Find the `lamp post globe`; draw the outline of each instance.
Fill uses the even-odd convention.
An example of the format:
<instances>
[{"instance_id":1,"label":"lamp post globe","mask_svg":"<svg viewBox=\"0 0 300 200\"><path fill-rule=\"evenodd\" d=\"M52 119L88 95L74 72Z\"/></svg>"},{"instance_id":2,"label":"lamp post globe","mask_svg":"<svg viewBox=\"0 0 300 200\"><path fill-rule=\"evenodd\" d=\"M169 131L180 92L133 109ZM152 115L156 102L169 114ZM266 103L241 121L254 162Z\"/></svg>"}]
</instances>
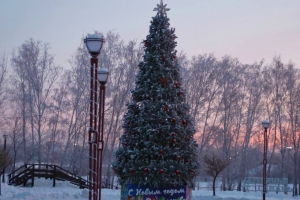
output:
<instances>
[{"instance_id":1,"label":"lamp post globe","mask_svg":"<svg viewBox=\"0 0 300 200\"><path fill-rule=\"evenodd\" d=\"M263 128L268 129L266 128L270 128L269 127L270 122L268 120L264 120L262 123Z\"/></svg>"},{"instance_id":2,"label":"lamp post globe","mask_svg":"<svg viewBox=\"0 0 300 200\"><path fill-rule=\"evenodd\" d=\"M109 74L110 74L108 70L105 68L100 68L98 71L98 80L101 85L105 85L108 79Z\"/></svg>"},{"instance_id":3,"label":"lamp post globe","mask_svg":"<svg viewBox=\"0 0 300 200\"><path fill-rule=\"evenodd\" d=\"M92 57L97 57L99 55L102 48L103 44L105 41L101 35L94 33L96 34L88 34L84 40L84 44L85 43L88 50Z\"/></svg>"}]
</instances>

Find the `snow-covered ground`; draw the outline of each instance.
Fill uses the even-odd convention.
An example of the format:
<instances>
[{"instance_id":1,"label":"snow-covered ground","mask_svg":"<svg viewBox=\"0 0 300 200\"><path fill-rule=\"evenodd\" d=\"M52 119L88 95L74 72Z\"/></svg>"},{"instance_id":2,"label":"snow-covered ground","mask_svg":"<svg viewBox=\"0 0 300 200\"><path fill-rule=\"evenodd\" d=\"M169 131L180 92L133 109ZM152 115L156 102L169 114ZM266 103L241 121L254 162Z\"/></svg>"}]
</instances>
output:
<instances>
[{"instance_id":1,"label":"snow-covered ground","mask_svg":"<svg viewBox=\"0 0 300 200\"><path fill-rule=\"evenodd\" d=\"M80 189L76 186L66 182L57 181L56 187L52 187L52 181L47 180L43 179L35 179L35 187L20 187L10 186L5 183L1 183L1 191L0 200L88 200L88 189ZM217 190L215 198L212 195L212 191L204 189L198 190L193 190L193 200L254 200L262 200L262 192L246 192L228 191L224 192ZM287 200L298 199L300 200L300 196L292 197L292 193L286 194L282 193L268 192L266 198L268 200ZM102 200L120 200L120 190L102 189Z\"/></svg>"}]
</instances>

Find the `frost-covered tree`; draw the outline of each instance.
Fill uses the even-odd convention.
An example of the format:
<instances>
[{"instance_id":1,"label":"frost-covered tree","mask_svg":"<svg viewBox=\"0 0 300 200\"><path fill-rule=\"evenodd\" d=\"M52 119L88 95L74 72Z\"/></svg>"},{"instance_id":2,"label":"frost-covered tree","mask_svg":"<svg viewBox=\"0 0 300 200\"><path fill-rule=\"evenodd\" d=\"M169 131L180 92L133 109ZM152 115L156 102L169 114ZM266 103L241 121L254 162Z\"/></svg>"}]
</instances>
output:
<instances>
[{"instance_id":1,"label":"frost-covered tree","mask_svg":"<svg viewBox=\"0 0 300 200\"><path fill-rule=\"evenodd\" d=\"M7 125L7 121L5 117L3 117L5 113L6 109L7 110L6 106L5 106L8 99L7 98L6 92L7 84L7 57L8 56L4 55L0 57L0 117L0 124L2 128L3 129L5 125L6 123Z\"/></svg>"},{"instance_id":2,"label":"frost-covered tree","mask_svg":"<svg viewBox=\"0 0 300 200\"><path fill-rule=\"evenodd\" d=\"M45 122L48 120L50 98L53 87L62 69L54 63L54 56L50 52L50 45L46 43L42 44L40 41L36 41L33 39L29 39L22 44L12 55L11 64L13 69L13 73L10 79L12 86L9 90L12 106L15 107L15 112L17 116L21 116L22 120L22 130L24 157L24 163L26 163L32 158L36 157L38 162L41 163L43 158L43 146L44 140L47 136L47 127ZM27 141L30 137L31 142Z\"/></svg>"},{"instance_id":3,"label":"frost-covered tree","mask_svg":"<svg viewBox=\"0 0 300 200\"><path fill-rule=\"evenodd\" d=\"M139 65L138 75L136 75L135 88L131 91L132 95L132 99L127 105L127 112L124 117L123 122L123 126L124 132L120 139L120 146L116 152L116 160L113 165L114 170L119 178L120 184L133 184L141 186L150 186L159 187L185 185L193 186L193 181L198 171L197 157L196 153L197 145L193 137L195 132L193 121L188 112L190 107L186 104L186 100L185 92L182 87L182 81L180 77L180 67L176 58L176 40L175 29L169 27L169 19L166 14L167 8L162 3L153 10L158 11L156 16L152 18L149 33L144 41L144 52L143 60Z\"/></svg>"}]
</instances>

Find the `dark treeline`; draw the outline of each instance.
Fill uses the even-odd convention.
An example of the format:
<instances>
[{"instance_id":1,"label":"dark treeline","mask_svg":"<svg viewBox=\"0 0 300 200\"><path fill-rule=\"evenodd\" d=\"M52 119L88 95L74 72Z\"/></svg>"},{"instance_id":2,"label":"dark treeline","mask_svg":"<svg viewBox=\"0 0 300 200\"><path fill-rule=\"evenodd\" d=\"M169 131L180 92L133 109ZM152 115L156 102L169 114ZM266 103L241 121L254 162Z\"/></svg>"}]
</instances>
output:
<instances>
[{"instance_id":1,"label":"dark treeline","mask_svg":"<svg viewBox=\"0 0 300 200\"><path fill-rule=\"evenodd\" d=\"M190 112L195 122L197 130L196 138L199 145L198 159L202 169L205 167L203 159L206 154L214 153L231 164L222 173L222 186L224 190L241 189L241 183L244 177L255 176L262 176L263 144L263 129L260 123L265 119L269 119L271 123L268 133L268 162L267 177L273 177L288 178L290 183L294 184L295 195L299 192L296 186L300 184L299 164L300 130L300 90L299 71L293 63L283 63L279 57L275 57L271 63L262 62L250 64L243 64L237 59L227 55L222 58L215 58L213 54L198 55L188 59L183 52L177 56L182 68L181 74L187 93L187 100L191 108ZM85 47L82 43L69 60L69 66L64 68L55 64L54 57L50 51L50 45L29 38L10 55L2 55L0 62L0 113L1 133L8 133L7 147L14 162L12 170L19 164L36 162L56 164L72 171L79 168L79 175L86 175L88 167L88 149L87 132L89 121L89 86L90 76L89 71L90 57ZM135 75L143 54L143 49L139 41L133 40L125 43L116 32L108 32L105 36L106 42L99 58L99 66L107 68L111 73L107 86L105 118L105 140L103 172L106 178L105 184L110 185L115 178L109 166L114 159L113 152L119 144L118 139L122 132L122 119L126 109L125 105L130 99L130 90L134 87ZM207 178L204 170L199 174L199 179ZM1 147L4 142L1 136Z\"/></svg>"}]
</instances>

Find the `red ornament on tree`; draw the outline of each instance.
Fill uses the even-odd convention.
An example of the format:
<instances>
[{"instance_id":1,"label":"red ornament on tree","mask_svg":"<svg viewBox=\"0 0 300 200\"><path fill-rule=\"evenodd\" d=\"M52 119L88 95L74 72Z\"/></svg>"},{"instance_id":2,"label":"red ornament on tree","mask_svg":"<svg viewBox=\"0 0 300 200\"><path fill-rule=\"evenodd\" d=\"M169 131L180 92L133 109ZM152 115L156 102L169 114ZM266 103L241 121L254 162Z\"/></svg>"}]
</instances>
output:
<instances>
[{"instance_id":1,"label":"red ornament on tree","mask_svg":"<svg viewBox=\"0 0 300 200\"><path fill-rule=\"evenodd\" d=\"M163 62L164 60L165 62L166 57L164 54L162 57Z\"/></svg>"},{"instance_id":2,"label":"red ornament on tree","mask_svg":"<svg viewBox=\"0 0 300 200\"><path fill-rule=\"evenodd\" d=\"M177 95L180 96L184 93L181 92L178 92Z\"/></svg>"},{"instance_id":3,"label":"red ornament on tree","mask_svg":"<svg viewBox=\"0 0 300 200\"><path fill-rule=\"evenodd\" d=\"M178 170L176 170L176 174L179 175L180 175L180 171Z\"/></svg>"},{"instance_id":4,"label":"red ornament on tree","mask_svg":"<svg viewBox=\"0 0 300 200\"><path fill-rule=\"evenodd\" d=\"M160 174L163 174L164 172L163 168L162 170L161 168L159 171Z\"/></svg>"},{"instance_id":5,"label":"red ornament on tree","mask_svg":"<svg viewBox=\"0 0 300 200\"><path fill-rule=\"evenodd\" d=\"M172 122L176 123L174 122L176 122L176 118L172 118Z\"/></svg>"},{"instance_id":6,"label":"red ornament on tree","mask_svg":"<svg viewBox=\"0 0 300 200\"><path fill-rule=\"evenodd\" d=\"M175 82L176 89L177 88L179 87L179 83L177 82Z\"/></svg>"},{"instance_id":7,"label":"red ornament on tree","mask_svg":"<svg viewBox=\"0 0 300 200\"><path fill-rule=\"evenodd\" d=\"M148 171L148 168L144 168L144 172L147 173L148 173L149 169Z\"/></svg>"},{"instance_id":8,"label":"red ornament on tree","mask_svg":"<svg viewBox=\"0 0 300 200\"><path fill-rule=\"evenodd\" d=\"M169 107L167 106L169 105L165 105L164 107L164 111L167 111Z\"/></svg>"},{"instance_id":9,"label":"red ornament on tree","mask_svg":"<svg viewBox=\"0 0 300 200\"><path fill-rule=\"evenodd\" d=\"M177 142L176 139L172 139L172 143L175 144Z\"/></svg>"},{"instance_id":10,"label":"red ornament on tree","mask_svg":"<svg viewBox=\"0 0 300 200\"><path fill-rule=\"evenodd\" d=\"M134 174L134 170L130 170L130 173L133 174Z\"/></svg>"},{"instance_id":11,"label":"red ornament on tree","mask_svg":"<svg viewBox=\"0 0 300 200\"><path fill-rule=\"evenodd\" d=\"M163 152L161 149L159 152L162 156Z\"/></svg>"},{"instance_id":12,"label":"red ornament on tree","mask_svg":"<svg viewBox=\"0 0 300 200\"><path fill-rule=\"evenodd\" d=\"M180 160L181 158L181 156L177 156L177 160Z\"/></svg>"},{"instance_id":13,"label":"red ornament on tree","mask_svg":"<svg viewBox=\"0 0 300 200\"><path fill-rule=\"evenodd\" d=\"M161 83L162 81L162 86L165 87L167 83L167 78L162 78Z\"/></svg>"},{"instance_id":14,"label":"red ornament on tree","mask_svg":"<svg viewBox=\"0 0 300 200\"><path fill-rule=\"evenodd\" d=\"M114 172L117 173L119 171L116 169L114 169Z\"/></svg>"},{"instance_id":15,"label":"red ornament on tree","mask_svg":"<svg viewBox=\"0 0 300 200\"><path fill-rule=\"evenodd\" d=\"M147 40L143 40L144 45L147 46L148 45L148 41Z\"/></svg>"},{"instance_id":16,"label":"red ornament on tree","mask_svg":"<svg viewBox=\"0 0 300 200\"><path fill-rule=\"evenodd\" d=\"M172 132L171 135L172 137L176 137L176 133L174 132Z\"/></svg>"},{"instance_id":17,"label":"red ornament on tree","mask_svg":"<svg viewBox=\"0 0 300 200\"><path fill-rule=\"evenodd\" d=\"M184 119L182 122L183 125L186 125L187 123Z\"/></svg>"},{"instance_id":18,"label":"red ornament on tree","mask_svg":"<svg viewBox=\"0 0 300 200\"><path fill-rule=\"evenodd\" d=\"M175 35L174 34L173 39L179 38Z\"/></svg>"},{"instance_id":19,"label":"red ornament on tree","mask_svg":"<svg viewBox=\"0 0 300 200\"><path fill-rule=\"evenodd\" d=\"M177 58L175 54L173 57L175 60Z\"/></svg>"}]
</instances>

